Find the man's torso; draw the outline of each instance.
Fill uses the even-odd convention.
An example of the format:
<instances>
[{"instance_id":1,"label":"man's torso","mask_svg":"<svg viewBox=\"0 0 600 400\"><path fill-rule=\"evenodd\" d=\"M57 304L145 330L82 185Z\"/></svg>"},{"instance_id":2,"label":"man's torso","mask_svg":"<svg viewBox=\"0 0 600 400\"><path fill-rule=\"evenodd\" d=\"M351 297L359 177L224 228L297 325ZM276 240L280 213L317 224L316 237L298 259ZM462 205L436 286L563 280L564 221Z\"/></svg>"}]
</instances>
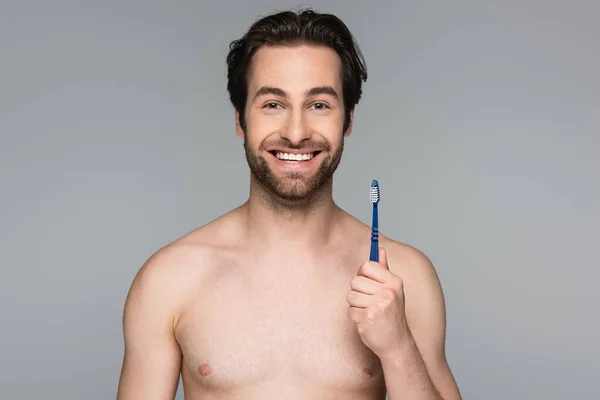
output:
<instances>
[{"instance_id":1,"label":"man's torso","mask_svg":"<svg viewBox=\"0 0 600 400\"><path fill-rule=\"evenodd\" d=\"M260 249L249 249L230 243L217 249L210 249L211 256L196 267L190 264L180 278L185 280L181 296L185 298L175 324L175 335L182 352L182 375L186 399L227 399L232 398L255 399L277 398L298 399L382 399L386 396L381 365L377 356L361 342L354 323L348 316L347 294L350 289L350 281L367 257L369 249L369 230L355 222L351 222L352 229L345 239L333 243L331 252L320 260L306 259L291 251L289 256L262 254ZM195 239L191 236L188 251L193 252Z\"/></svg>"}]
</instances>

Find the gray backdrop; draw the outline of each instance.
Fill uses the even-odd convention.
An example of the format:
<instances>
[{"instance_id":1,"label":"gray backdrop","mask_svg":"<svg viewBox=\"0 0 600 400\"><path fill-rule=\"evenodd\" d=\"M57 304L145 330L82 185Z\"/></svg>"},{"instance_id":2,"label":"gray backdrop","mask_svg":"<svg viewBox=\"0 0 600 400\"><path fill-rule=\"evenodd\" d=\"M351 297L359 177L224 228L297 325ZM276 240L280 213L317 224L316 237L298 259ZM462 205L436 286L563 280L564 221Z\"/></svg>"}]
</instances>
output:
<instances>
[{"instance_id":1,"label":"gray backdrop","mask_svg":"<svg viewBox=\"0 0 600 400\"><path fill-rule=\"evenodd\" d=\"M465 399L587 399L600 397L597 379L600 371L597 243L600 220L600 106L598 1L451 1L351 2L339 0L305 4L338 14L348 23L366 56L370 75L336 180L334 197L340 205L368 224L370 213L367 191L373 177L382 183L381 232L422 249L435 263L445 291L448 311L447 355ZM225 58L229 41L240 36L257 16L301 4L289 1L220 1L210 5L197 1L105 1L3 1L0 6L0 296L0 399L114 399L122 358L121 316L126 293L138 268L159 247L244 202L248 192L248 173L241 140L235 136L233 114L225 88Z\"/></svg>"}]
</instances>

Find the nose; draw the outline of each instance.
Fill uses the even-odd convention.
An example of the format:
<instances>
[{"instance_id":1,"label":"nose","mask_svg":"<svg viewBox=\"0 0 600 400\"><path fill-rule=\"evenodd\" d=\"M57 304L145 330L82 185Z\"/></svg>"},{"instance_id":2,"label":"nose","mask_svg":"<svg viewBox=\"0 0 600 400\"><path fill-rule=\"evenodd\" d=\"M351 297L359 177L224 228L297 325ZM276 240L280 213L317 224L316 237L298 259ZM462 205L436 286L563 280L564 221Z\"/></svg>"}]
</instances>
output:
<instances>
[{"instance_id":1,"label":"nose","mask_svg":"<svg viewBox=\"0 0 600 400\"><path fill-rule=\"evenodd\" d=\"M303 110L295 110L290 112L285 125L281 131L281 136L289 141L294 145L298 145L304 140L310 139L312 136L311 130L306 122L306 118L302 111Z\"/></svg>"}]
</instances>

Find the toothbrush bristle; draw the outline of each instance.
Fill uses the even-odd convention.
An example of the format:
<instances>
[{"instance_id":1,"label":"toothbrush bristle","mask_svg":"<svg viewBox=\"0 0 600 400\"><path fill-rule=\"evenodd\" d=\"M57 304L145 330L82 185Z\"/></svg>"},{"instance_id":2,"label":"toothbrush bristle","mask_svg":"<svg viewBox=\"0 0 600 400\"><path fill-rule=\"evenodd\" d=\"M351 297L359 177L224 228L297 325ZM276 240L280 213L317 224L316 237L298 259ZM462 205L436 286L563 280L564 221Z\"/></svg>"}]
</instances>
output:
<instances>
[{"instance_id":1,"label":"toothbrush bristle","mask_svg":"<svg viewBox=\"0 0 600 400\"><path fill-rule=\"evenodd\" d=\"M379 188L377 180L373 180L373 181L370 188L370 202L373 203L378 203L380 199L380 195Z\"/></svg>"}]
</instances>

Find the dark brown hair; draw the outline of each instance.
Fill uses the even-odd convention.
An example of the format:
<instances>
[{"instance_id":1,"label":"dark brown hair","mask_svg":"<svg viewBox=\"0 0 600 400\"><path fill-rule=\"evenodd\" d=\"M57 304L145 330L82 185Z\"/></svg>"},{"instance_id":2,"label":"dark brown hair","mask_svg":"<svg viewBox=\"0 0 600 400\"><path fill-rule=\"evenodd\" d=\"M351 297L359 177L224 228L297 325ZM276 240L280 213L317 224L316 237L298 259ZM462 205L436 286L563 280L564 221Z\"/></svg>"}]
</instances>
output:
<instances>
[{"instance_id":1,"label":"dark brown hair","mask_svg":"<svg viewBox=\"0 0 600 400\"><path fill-rule=\"evenodd\" d=\"M332 48L340 56L342 68L342 85L345 116L343 132L350 124L349 115L359 101L362 93L362 82L367 80L366 63L354 38L345 24L336 15L321 13L308 9L297 12L286 11L273 14L257 20L243 37L230 43L227 59L228 71L227 76L228 80L227 88L231 102L240 115L240 122L242 129L246 130L245 117L245 109L248 91L248 76L253 56L261 46L292 46L305 44Z\"/></svg>"}]
</instances>

